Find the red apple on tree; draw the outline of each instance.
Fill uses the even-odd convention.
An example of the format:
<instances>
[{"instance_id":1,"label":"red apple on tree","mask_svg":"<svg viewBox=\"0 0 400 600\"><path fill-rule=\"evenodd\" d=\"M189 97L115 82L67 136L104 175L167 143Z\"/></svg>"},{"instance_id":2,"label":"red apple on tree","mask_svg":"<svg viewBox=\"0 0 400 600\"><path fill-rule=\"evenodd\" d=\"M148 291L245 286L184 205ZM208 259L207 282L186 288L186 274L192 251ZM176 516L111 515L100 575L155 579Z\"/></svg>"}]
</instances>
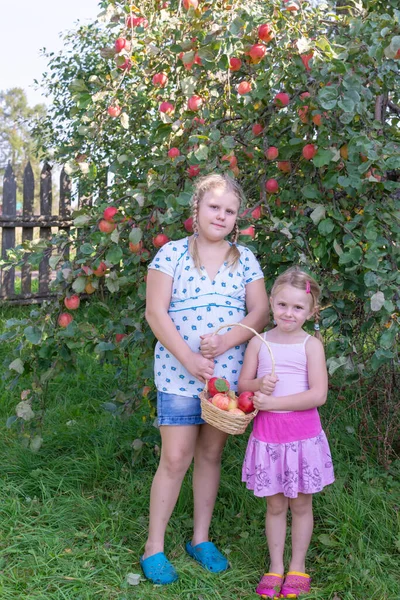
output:
<instances>
[{"instance_id":1,"label":"red apple on tree","mask_svg":"<svg viewBox=\"0 0 400 600\"><path fill-rule=\"evenodd\" d=\"M254 393L249 391L245 391L240 394L238 398L238 408L244 412L245 413L249 413L254 411L254 405L252 399L254 395Z\"/></svg>"},{"instance_id":2,"label":"red apple on tree","mask_svg":"<svg viewBox=\"0 0 400 600\"><path fill-rule=\"evenodd\" d=\"M120 115L122 110L120 106L116 103L114 103L108 107L107 111L109 115L110 116L114 118L119 116Z\"/></svg>"},{"instance_id":3,"label":"red apple on tree","mask_svg":"<svg viewBox=\"0 0 400 600\"><path fill-rule=\"evenodd\" d=\"M227 155L223 155L221 159L223 161L228 161L230 165L231 170L232 169L236 167L237 167L237 159L235 155L231 154Z\"/></svg>"},{"instance_id":4,"label":"red apple on tree","mask_svg":"<svg viewBox=\"0 0 400 600\"><path fill-rule=\"evenodd\" d=\"M229 67L231 71L236 71L240 70L242 63L241 59L240 59L236 57L231 57L229 63L230 66Z\"/></svg>"},{"instance_id":5,"label":"red apple on tree","mask_svg":"<svg viewBox=\"0 0 400 600\"><path fill-rule=\"evenodd\" d=\"M58 318L58 325L63 328L65 328L73 321L73 317L71 314L67 313L61 313Z\"/></svg>"},{"instance_id":6,"label":"red apple on tree","mask_svg":"<svg viewBox=\"0 0 400 600\"><path fill-rule=\"evenodd\" d=\"M93 272L96 277L100 277L104 276L107 270L107 266L105 262L101 261L97 268L93 270Z\"/></svg>"},{"instance_id":7,"label":"red apple on tree","mask_svg":"<svg viewBox=\"0 0 400 600\"><path fill-rule=\"evenodd\" d=\"M303 100L305 100L307 98L311 97L310 93L307 91L302 93L301 93L299 97Z\"/></svg>"},{"instance_id":8,"label":"red apple on tree","mask_svg":"<svg viewBox=\"0 0 400 600\"><path fill-rule=\"evenodd\" d=\"M173 147L169 149L168 153L168 157L172 159L174 159L180 156L180 150L178 149L179 148Z\"/></svg>"},{"instance_id":9,"label":"red apple on tree","mask_svg":"<svg viewBox=\"0 0 400 600\"><path fill-rule=\"evenodd\" d=\"M303 157L307 160L311 160L316 155L317 151L317 146L313 144L308 144L303 147L302 152Z\"/></svg>"},{"instance_id":10,"label":"red apple on tree","mask_svg":"<svg viewBox=\"0 0 400 600\"><path fill-rule=\"evenodd\" d=\"M192 111L196 111L200 109L203 103L203 99L200 96L194 95L189 98L188 103L188 109Z\"/></svg>"},{"instance_id":11,"label":"red apple on tree","mask_svg":"<svg viewBox=\"0 0 400 600\"><path fill-rule=\"evenodd\" d=\"M290 100L290 96L286 93L284 92L280 92L275 96L274 100L274 104L279 107L285 107L289 104Z\"/></svg>"},{"instance_id":12,"label":"red apple on tree","mask_svg":"<svg viewBox=\"0 0 400 600\"><path fill-rule=\"evenodd\" d=\"M140 254L143 248L143 243L144 242L140 241L137 243L129 242L129 247L130 251L134 254Z\"/></svg>"},{"instance_id":13,"label":"red apple on tree","mask_svg":"<svg viewBox=\"0 0 400 600\"><path fill-rule=\"evenodd\" d=\"M316 114L318 115L314 115L312 118L313 123L317 126L320 126L322 123L322 118L321 114Z\"/></svg>"},{"instance_id":14,"label":"red apple on tree","mask_svg":"<svg viewBox=\"0 0 400 600\"><path fill-rule=\"evenodd\" d=\"M279 153L278 147L272 146L266 150L265 155L268 160L274 160L278 157Z\"/></svg>"},{"instance_id":15,"label":"red apple on tree","mask_svg":"<svg viewBox=\"0 0 400 600\"><path fill-rule=\"evenodd\" d=\"M64 299L64 304L68 310L75 310L79 308L80 303L80 299L78 295L74 294Z\"/></svg>"},{"instance_id":16,"label":"red apple on tree","mask_svg":"<svg viewBox=\"0 0 400 600\"><path fill-rule=\"evenodd\" d=\"M261 217L262 213L261 206L257 206L252 212L251 210L251 217L258 220Z\"/></svg>"},{"instance_id":17,"label":"red apple on tree","mask_svg":"<svg viewBox=\"0 0 400 600\"><path fill-rule=\"evenodd\" d=\"M113 217L118 213L118 209L115 207L111 206L106 208L103 213L103 218L107 221L113 222Z\"/></svg>"},{"instance_id":18,"label":"red apple on tree","mask_svg":"<svg viewBox=\"0 0 400 600\"><path fill-rule=\"evenodd\" d=\"M190 217L184 221L183 224L185 229L188 233L192 233L193 231L193 217Z\"/></svg>"},{"instance_id":19,"label":"red apple on tree","mask_svg":"<svg viewBox=\"0 0 400 600\"><path fill-rule=\"evenodd\" d=\"M118 344L128 335L125 333L117 333L115 336L115 340Z\"/></svg>"},{"instance_id":20,"label":"red apple on tree","mask_svg":"<svg viewBox=\"0 0 400 600\"><path fill-rule=\"evenodd\" d=\"M156 248L160 248L161 247L165 244L170 241L168 237L164 234L160 233L161 234L157 234L153 239L153 244Z\"/></svg>"},{"instance_id":21,"label":"red apple on tree","mask_svg":"<svg viewBox=\"0 0 400 600\"><path fill-rule=\"evenodd\" d=\"M238 85L237 90L237 91L239 95L243 95L248 94L251 90L251 83L247 81L243 81Z\"/></svg>"},{"instance_id":22,"label":"red apple on tree","mask_svg":"<svg viewBox=\"0 0 400 600\"><path fill-rule=\"evenodd\" d=\"M278 169L282 172L285 173L290 173L291 171L291 165L290 161L278 161L277 164Z\"/></svg>"},{"instance_id":23,"label":"red apple on tree","mask_svg":"<svg viewBox=\"0 0 400 600\"><path fill-rule=\"evenodd\" d=\"M308 123L308 116L309 106L307 105L300 107L297 110L297 112L301 121L305 124Z\"/></svg>"},{"instance_id":24,"label":"red apple on tree","mask_svg":"<svg viewBox=\"0 0 400 600\"><path fill-rule=\"evenodd\" d=\"M127 40L123 37L120 37L116 39L115 44L115 52L118 53L125 48Z\"/></svg>"},{"instance_id":25,"label":"red apple on tree","mask_svg":"<svg viewBox=\"0 0 400 600\"><path fill-rule=\"evenodd\" d=\"M165 102L167 101L160 103L159 110L161 112L170 115L174 113L174 106L169 102Z\"/></svg>"},{"instance_id":26,"label":"red apple on tree","mask_svg":"<svg viewBox=\"0 0 400 600\"><path fill-rule=\"evenodd\" d=\"M258 136L262 132L264 128L263 127L260 123L254 123L252 127L252 131L254 135L254 136Z\"/></svg>"},{"instance_id":27,"label":"red apple on tree","mask_svg":"<svg viewBox=\"0 0 400 600\"><path fill-rule=\"evenodd\" d=\"M104 233L108 234L114 231L116 224L105 220L106 219L102 219L99 223L98 227L101 232Z\"/></svg>"},{"instance_id":28,"label":"red apple on tree","mask_svg":"<svg viewBox=\"0 0 400 600\"><path fill-rule=\"evenodd\" d=\"M306 71L310 71L311 69L309 65L309 61L313 58L313 52L309 52L311 53L301 55L301 57L300 57L306 70Z\"/></svg>"},{"instance_id":29,"label":"red apple on tree","mask_svg":"<svg viewBox=\"0 0 400 600\"><path fill-rule=\"evenodd\" d=\"M198 165L190 165L187 171L189 177L195 177L199 175L200 171L200 166Z\"/></svg>"},{"instance_id":30,"label":"red apple on tree","mask_svg":"<svg viewBox=\"0 0 400 600\"><path fill-rule=\"evenodd\" d=\"M199 0L183 0L183 5L186 10L189 10L191 6L194 10L197 10L199 2L197 1Z\"/></svg>"},{"instance_id":31,"label":"red apple on tree","mask_svg":"<svg viewBox=\"0 0 400 600\"><path fill-rule=\"evenodd\" d=\"M264 57L266 53L266 46L263 44L254 44L250 49L248 53L250 57L252 63L259 63Z\"/></svg>"},{"instance_id":32,"label":"red apple on tree","mask_svg":"<svg viewBox=\"0 0 400 600\"><path fill-rule=\"evenodd\" d=\"M167 84L168 80L168 78L166 74L162 72L158 72L160 73L157 73L153 76L152 81L153 85L163 88Z\"/></svg>"},{"instance_id":33,"label":"red apple on tree","mask_svg":"<svg viewBox=\"0 0 400 600\"><path fill-rule=\"evenodd\" d=\"M270 179L269 178L265 184L265 188L267 192L273 194L273 193L277 193L279 189L279 184L277 180L273 178Z\"/></svg>"},{"instance_id":34,"label":"red apple on tree","mask_svg":"<svg viewBox=\"0 0 400 600\"><path fill-rule=\"evenodd\" d=\"M240 232L239 232L241 236L248 236L252 238L253 240L255 237L255 227L253 226L249 226L248 228L240 230Z\"/></svg>"},{"instance_id":35,"label":"red apple on tree","mask_svg":"<svg viewBox=\"0 0 400 600\"><path fill-rule=\"evenodd\" d=\"M258 38L265 42L269 42L273 39L274 35L272 28L272 27L269 23L265 23L265 24L260 25L258 29Z\"/></svg>"}]
</instances>

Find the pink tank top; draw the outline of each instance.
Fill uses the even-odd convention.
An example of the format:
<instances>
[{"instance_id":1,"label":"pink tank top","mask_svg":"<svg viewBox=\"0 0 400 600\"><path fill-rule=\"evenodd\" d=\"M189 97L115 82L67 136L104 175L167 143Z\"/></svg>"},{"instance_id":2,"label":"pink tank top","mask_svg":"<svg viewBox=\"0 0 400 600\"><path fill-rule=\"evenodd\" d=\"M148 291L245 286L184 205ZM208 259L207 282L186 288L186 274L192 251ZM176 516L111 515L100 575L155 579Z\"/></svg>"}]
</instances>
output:
<instances>
[{"instance_id":1,"label":"pink tank top","mask_svg":"<svg viewBox=\"0 0 400 600\"><path fill-rule=\"evenodd\" d=\"M285 396L305 391L309 389L307 369L307 360L305 348L306 343L311 335L307 335L303 342L295 344L284 344L269 342L275 361L275 370L279 380L272 395L275 397ZM258 361L257 378L261 377L266 374L270 374L272 369L272 363L269 351L264 344L261 344L258 356ZM289 412L287 411L273 411L276 412Z\"/></svg>"},{"instance_id":2,"label":"pink tank top","mask_svg":"<svg viewBox=\"0 0 400 600\"><path fill-rule=\"evenodd\" d=\"M284 443L316 436L321 432L320 418L316 408L303 411L260 411L253 422L253 433L256 438L264 442ZM277 398L303 392L309 389L307 366L307 358L305 348L309 335L299 344L281 344L268 341L275 359L275 370L279 380L272 395ZM257 378L272 372L272 362L269 352L265 345L261 344L258 357Z\"/></svg>"}]
</instances>

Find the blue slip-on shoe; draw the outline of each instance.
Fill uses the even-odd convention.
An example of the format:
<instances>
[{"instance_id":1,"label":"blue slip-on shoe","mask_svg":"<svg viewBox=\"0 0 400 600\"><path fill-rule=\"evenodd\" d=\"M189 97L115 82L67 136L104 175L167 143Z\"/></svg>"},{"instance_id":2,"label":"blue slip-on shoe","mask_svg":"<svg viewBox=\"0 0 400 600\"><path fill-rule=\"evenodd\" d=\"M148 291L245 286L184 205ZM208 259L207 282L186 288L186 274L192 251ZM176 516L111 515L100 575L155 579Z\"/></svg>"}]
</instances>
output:
<instances>
[{"instance_id":1,"label":"blue slip-on shoe","mask_svg":"<svg viewBox=\"0 0 400 600\"><path fill-rule=\"evenodd\" d=\"M145 559L140 558L140 564L146 578L156 584L164 585L172 583L178 579L178 575L175 569L163 552L159 552Z\"/></svg>"},{"instance_id":2,"label":"blue slip-on shoe","mask_svg":"<svg viewBox=\"0 0 400 600\"><path fill-rule=\"evenodd\" d=\"M185 548L188 554L210 572L217 573L223 572L229 568L229 563L227 559L216 547L212 542L203 542L195 546L191 546L191 542L187 542Z\"/></svg>"}]
</instances>

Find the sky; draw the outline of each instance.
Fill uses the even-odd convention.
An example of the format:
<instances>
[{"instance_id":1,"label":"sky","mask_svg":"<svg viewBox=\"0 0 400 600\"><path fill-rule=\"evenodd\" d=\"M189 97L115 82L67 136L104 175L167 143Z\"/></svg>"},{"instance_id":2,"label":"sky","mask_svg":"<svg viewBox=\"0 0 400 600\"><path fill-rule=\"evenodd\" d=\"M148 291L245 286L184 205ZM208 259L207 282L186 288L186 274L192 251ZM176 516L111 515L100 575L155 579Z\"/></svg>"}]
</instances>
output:
<instances>
[{"instance_id":1,"label":"sky","mask_svg":"<svg viewBox=\"0 0 400 600\"><path fill-rule=\"evenodd\" d=\"M19 0L15 3L9 1L2 3L0 23L0 90L4 91L13 87L21 87L26 91L29 105L47 102L40 92L34 90L33 83L34 78L40 80L42 74L46 69L46 59L40 56L40 50L44 48L56 52L62 49L62 41L60 37L60 33L73 29L78 20L83 23L88 23L95 20L100 11L97 0L68 0L62 3L55 0Z\"/></svg>"}]
</instances>

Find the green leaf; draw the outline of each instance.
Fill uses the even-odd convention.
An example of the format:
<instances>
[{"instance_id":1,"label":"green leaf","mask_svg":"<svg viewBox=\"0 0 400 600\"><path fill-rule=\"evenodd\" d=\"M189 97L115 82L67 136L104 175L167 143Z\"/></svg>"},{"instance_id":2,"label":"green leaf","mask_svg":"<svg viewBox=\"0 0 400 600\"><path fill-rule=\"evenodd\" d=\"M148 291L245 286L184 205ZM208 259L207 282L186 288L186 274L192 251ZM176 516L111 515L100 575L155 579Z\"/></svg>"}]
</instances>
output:
<instances>
[{"instance_id":1,"label":"green leaf","mask_svg":"<svg viewBox=\"0 0 400 600\"><path fill-rule=\"evenodd\" d=\"M372 296L370 300L371 304L371 310L375 312L379 311L383 306L385 302L385 297L383 293L384 292L378 291Z\"/></svg>"},{"instance_id":2,"label":"green leaf","mask_svg":"<svg viewBox=\"0 0 400 600\"><path fill-rule=\"evenodd\" d=\"M123 256L123 252L121 247L117 245L113 244L109 249L107 252L106 257L106 262L110 263L110 264L114 265L118 264L121 260Z\"/></svg>"},{"instance_id":3,"label":"green leaf","mask_svg":"<svg viewBox=\"0 0 400 600\"><path fill-rule=\"evenodd\" d=\"M185 206L190 206L191 201L192 197L192 194L188 192L182 192L177 196L176 200L179 205L182 206L187 207Z\"/></svg>"},{"instance_id":4,"label":"green leaf","mask_svg":"<svg viewBox=\"0 0 400 600\"><path fill-rule=\"evenodd\" d=\"M195 150L194 155L198 161L207 160L208 158L208 147L204 144L200 144L198 148L198 149Z\"/></svg>"},{"instance_id":5,"label":"green leaf","mask_svg":"<svg viewBox=\"0 0 400 600\"><path fill-rule=\"evenodd\" d=\"M137 244L141 241L143 234L142 230L138 227L133 227L130 232L129 235L129 241L133 244Z\"/></svg>"},{"instance_id":6,"label":"green leaf","mask_svg":"<svg viewBox=\"0 0 400 600\"><path fill-rule=\"evenodd\" d=\"M325 165L327 165L332 161L333 155L332 151L328 149L318 149L316 156L313 158L313 162L316 167L321 167Z\"/></svg>"},{"instance_id":7,"label":"green leaf","mask_svg":"<svg viewBox=\"0 0 400 600\"><path fill-rule=\"evenodd\" d=\"M72 283L72 287L74 291L78 293L78 294L83 292L85 290L86 284L87 282L86 277L79 277Z\"/></svg>"},{"instance_id":8,"label":"green leaf","mask_svg":"<svg viewBox=\"0 0 400 600\"><path fill-rule=\"evenodd\" d=\"M331 110L336 106L338 97L338 89L334 86L327 86L319 90L317 97L319 103L323 109L327 110Z\"/></svg>"},{"instance_id":9,"label":"green leaf","mask_svg":"<svg viewBox=\"0 0 400 600\"><path fill-rule=\"evenodd\" d=\"M10 363L9 368L10 370L14 370L20 374L22 374L24 371L24 364L20 358L16 359L12 362Z\"/></svg>"},{"instance_id":10,"label":"green leaf","mask_svg":"<svg viewBox=\"0 0 400 600\"><path fill-rule=\"evenodd\" d=\"M303 186L301 190L304 197L310 199L316 199L320 197L320 193L317 186L313 184L310 184Z\"/></svg>"},{"instance_id":11,"label":"green leaf","mask_svg":"<svg viewBox=\"0 0 400 600\"><path fill-rule=\"evenodd\" d=\"M24 330L24 334L26 338L30 343L34 345L38 345L41 342L42 334L41 330L38 327L30 326Z\"/></svg>"},{"instance_id":12,"label":"green leaf","mask_svg":"<svg viewBox=\"0 0 400 600\"><path fill-rule=\"evenodd\" d=\"M390 349L393 345L396 340L398 329L394 322L393 322L389 328L382 334L379 340L379 343L382 348L386 349Z\"/></svg>"},{"instance_id":13,"label":"green leaf","mask_svg":"<svg viewBox=\"0 0 400 600\"><path fill-rule=\"evenodd\" d=\"M54 255L50 257L49 261L49 265L51 269L55 270L58 264L63 257L62 255Z\"/></svg>"},{"instance_id":14,"label":"green leaf","mask_svg":"<svg viewBox=\"0 0 400 600\"><path fill-rule=\"evenodd\" d=\"M196 89L197 81L196 77L191 76L186 78L181 81L181 88L184 95L189 96L193 95Z\"/></svg>"},{"instance_id":15,"label":"green leaf","mask_svg":"<svg viewBox=\"0 0 400 600\"><path fill-rule=\"evenodd\" d=\"M109 342L100 342L95 346L94 351L97 353L99 353L115 349L115 345L113 343Z\"/></svg>"},{"instance_id":16,"label":"green leaf","mask_svg":"<svg viewBox=\"0 0 400 600\"><path fill-rule=\"evenodd\" d=\"M318 231L324 236L330 234L334 229L334 223L331 219L327 218L328 219L324 219L319 223L318 227Z\"/></svg>"},{"instance_id":17,"label":"green leaf","mask_svg":"<svg viewBox=\"0 0 400 600\"><path fill-rule=\"evenodd\" d=\"M338 106L346 113L354 113L355 107L355 102L350 98L346 96L343 97L343 98L338 101Z\"/></svg>"},{"instance_id":18,"label":"green leaf","mask_svg":"<svg viewBox=\"0 0 400 600\"><path fill-rule=\"evenodd\" d=\"M126 112L122 112L120 116L120 122L123 129L128 130L129 128L129 116Z\"/></svg>"},{"instance_id":19,"label":"green leaf","mask_svg":"<svg viewBox=\"0 0 400 600\"><path fill-rule=\"evenodd\" d=\"M313 211L310 215L310 217L316 226L325 216L326 210L324 206L322 205L317 205Z\"/></svg>"},{"instance_id":20,"label":"green leaf","mask_svg":"<svg viewBox=\"0 0 400 600\"><path fill-rule=\"evenodd\" d=\"M14 422L15 423L17 421L18 417L15 415L11 415L13 416L8 417L6 423L6 428L10 429Z\"/></svg>"},{"instance_id":21,"label":"green leaf","mask_svg":"<svg viewBox=\"0 0 400 600\"><path fill-rule=\"evenodd\" d=\"M41 447L43 442L43 438L38 434L37 434L30 440L29 447L31 451L35 453L38 452Z\"/></svg>"},{"instance_id":22,"label":"green leaf","mask_svg":"<svg viewBox=\"0 0 400 600\"><path fill-rule=\"evenodd\" d=\"M75 227L81 227L86 225L91 221L91 217L88 215L80 215L74 219L73 222L73 223Z\"/></svg>"},{"instance_id":23,"label":"green leaf","mask_svg":"<svg viewBox=\"0 0 400 600\"><path fill-rule=\"evenodd\" d=\"M80 246L79 251L83 254L88 255L92 254L95 250L91 244L89 243L85 243Z\"/></svg>"}]
</instances>

